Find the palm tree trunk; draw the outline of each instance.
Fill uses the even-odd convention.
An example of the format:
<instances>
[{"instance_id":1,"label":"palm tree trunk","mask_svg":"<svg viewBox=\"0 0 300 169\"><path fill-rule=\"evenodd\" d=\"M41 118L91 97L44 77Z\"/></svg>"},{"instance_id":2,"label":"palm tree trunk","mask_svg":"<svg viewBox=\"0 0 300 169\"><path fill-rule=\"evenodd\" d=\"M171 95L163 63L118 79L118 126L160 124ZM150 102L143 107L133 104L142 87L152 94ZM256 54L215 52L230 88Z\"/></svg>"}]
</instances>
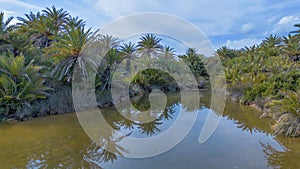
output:
<instances>
[{"instance_id":1,"label":"palm tree trunk","mask_svg":"<svg viewBox=\"0 0 300 169\"><path fill-rule=\"evenodd\" d=\"M130 75L131 73L131 62L129 57L126 62L126 70Z\"/></svg>"}]
</instances>

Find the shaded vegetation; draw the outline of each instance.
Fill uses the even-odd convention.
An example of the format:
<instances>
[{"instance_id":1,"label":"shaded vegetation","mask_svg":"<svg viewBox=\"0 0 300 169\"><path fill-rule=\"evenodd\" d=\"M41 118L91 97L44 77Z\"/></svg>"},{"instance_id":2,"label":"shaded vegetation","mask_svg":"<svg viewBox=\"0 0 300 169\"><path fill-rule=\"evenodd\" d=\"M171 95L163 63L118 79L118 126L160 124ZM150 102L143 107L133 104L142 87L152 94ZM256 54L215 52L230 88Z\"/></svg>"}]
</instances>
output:
<instances>
[{"instance_id":1,"label":"shaded vegetation","mask_svg":"<svg viewBox=\"0 0 300 169\"><path fill-rule=\"evenodd\" d=\"M199 80L202 75L208 77L200 56L195 50L189 49L186 54L177 56L174 49L169 46L163 46L159 37L153 34L148 34L142 35L137 43L130 42L121 44L122 40L116 38L109 35L103 35L97 34L97 31L93 32L91 28L86 28L85 21L77 17L71 16L68 12L63 9L58 9L53 6L36 13L31 12L23 17L16 17L19 21L16 25L9 24L13 18L4 19L4 13L0 13L0 109L0 116L2 120L11 119L24 120L33 117L70 112L74 112L72 96L72 88L73 74L88 77L91 71L97 70L95 84L98 106L112 105L112 100L110 92L112 85L112 77L121 75L114 73L118 65L124 64L125 68L122 73L129 75L132 79L130 91L130 95L146 94L150 92L154 89L159 89L165 92L174 92L178 91L178 86L172 77L163 71L152 69L148 69L139 73L133 77L137 70L137 64L136 59L142 59L144 65L158 64L170 72L175 73L179 76L183 73L178 71L176 65L179 60L184 60L190 67L195 75ZM87 58L83 53L85 48L90 45L99 47L94 59ZM74 73L76 64L80 66L80 70ZM99 66L98 62L100 57L104 58ZM140 126L147 133L152 132ZM126 60L125 65L122 61Z\"/></svg>"},{"instance_id":2,"label":"shaded vegetation","mask_svg":"<svg viewBox=\"0 0 300 169\"><path fill-rule=\"evenodd\" d=\"M230 95L238 98L239 102L247 105L254 104L266 113L270 113L279 122L274 128L274 132L277 134L284 134L287 136L291 136L296 137L300 136L299 119L299 111L297 107L299 107L300 103L299 97L300 75L299 49L300 39L298 34L294 35L289 35L286 37L280 37L276 35L269 35L261 44L243 48L244 49L230 49L226 47L222 47L215 52L222 60L225 70Z\"/></svg>"}]
</instances>

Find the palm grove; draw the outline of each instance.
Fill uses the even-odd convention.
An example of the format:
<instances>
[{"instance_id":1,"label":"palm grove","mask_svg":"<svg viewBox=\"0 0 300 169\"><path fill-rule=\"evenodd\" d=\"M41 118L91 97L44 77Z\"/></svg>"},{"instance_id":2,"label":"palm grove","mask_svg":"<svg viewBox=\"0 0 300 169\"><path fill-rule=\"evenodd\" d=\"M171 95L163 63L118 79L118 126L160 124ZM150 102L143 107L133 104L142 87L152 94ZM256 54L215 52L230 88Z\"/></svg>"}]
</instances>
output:
<instances>
[{"instance_id":1,"label":"palm grove","mask_svg":"<svg viewBox=\"0 0 300 169\"><path fill-rule=\"evenodd\" d=\"M12 18L4 20L4 13L0 14L0 96L0 119L5 120L11 118L22 120L33 117L70 112L74 111L72 100L72 77L75 63L84 65L81 53L85 45L92 39L93 42L105 47L105 60L97 70L97 75L95 83L99 106L111 104L111 97L108 91L111 87L111 78L116 67L125 59L125 74L131 74L135 69L135 57L145 56L150 57L180 76L181 72L177 72L176 65L177 60L183 60L191 69L198 82L209 79L202 60L203 56L193 49L188 49L186 53L181 55L176 55L173 48L161 45L161 39L152 34L143 35L137 43L123 43L119 40L109 35L99 35L95 37L91 29L87 29L83 20L68 14L65 10L52 7L37 13L30 13L17 18L20 22L14 25L9 24ZM299 31L294 31L295 34L284 37L272 35L266 38L261 44L237 50L222 47L216 51L215 55L221 58L225 71L230 95L235 95L241 104L255 104L259 106L270 116L276 120L277 124L274 128L275 133L295 137L300 135L300 80L299 63L300 57L299 44L300 40ZM178 91L178 87L172 78L162 71L148 69L133 77L132 85L139 84L141 91L131 91L130 95L135 95L139 92L146 94L156 87L166 92ZM173 58L173 63L164 63L164 59ZM149 64L146 58L144 64Z\"/></svg>"}]
</instances>

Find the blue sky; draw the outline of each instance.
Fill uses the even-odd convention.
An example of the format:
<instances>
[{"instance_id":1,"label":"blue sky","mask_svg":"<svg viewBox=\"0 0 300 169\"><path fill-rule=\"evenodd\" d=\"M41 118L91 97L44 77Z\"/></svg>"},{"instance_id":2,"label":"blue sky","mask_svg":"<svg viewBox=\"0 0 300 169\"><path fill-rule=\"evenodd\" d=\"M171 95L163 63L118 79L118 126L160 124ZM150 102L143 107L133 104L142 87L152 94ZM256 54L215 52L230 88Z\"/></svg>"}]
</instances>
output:
<instances>
[{"instance_id":1,"label":"blue sky","mask_svg":"<svg viewBox=\"0 0 300 169\"><path fill-rule=\"evenodd\" d=\"M110 22L121 17L142 12L161 12L171 14L185 19L195 25L206 34L216 48L225 45L234 48L238 48L255 44L260 43L262 39L271 34L276 34L282 36L287 34L294 29L293 25L300 22L300 1L298 0L237 0L230 0L226 1L222 0L147 0L81 0L74 1L70 0L58 0L60 1L42 0L38 1L34 0L0 0L0 10L4 12L6 18L10 16L23 16L31 11L36 12L53 5L57 8L63 8L68 11L71 15L79 17L85 20L88 27L93 27L94 30L101 27Z\"/></svg>"}]
</instances>

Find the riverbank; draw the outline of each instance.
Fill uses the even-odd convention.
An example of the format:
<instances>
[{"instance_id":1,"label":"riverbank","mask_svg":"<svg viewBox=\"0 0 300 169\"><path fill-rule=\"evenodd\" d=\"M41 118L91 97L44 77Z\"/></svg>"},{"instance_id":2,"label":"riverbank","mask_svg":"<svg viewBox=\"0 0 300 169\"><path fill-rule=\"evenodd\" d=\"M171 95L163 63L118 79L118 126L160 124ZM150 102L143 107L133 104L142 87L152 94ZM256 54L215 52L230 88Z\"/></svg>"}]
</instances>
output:
<instances>
[{"instance_id":1,"label":"riverbank","mask_svg":"<svg viewBox=\"0 0 300 169\"><path fill-rule=\"evenodd\" d=\"M279 105L272 105L272 100L263 99L260 97L255 98L253 102L245 104L244 95L242 92L228 92L228 96L231 100L232 101L240 104L244 106L248 106L252 107L256 109L262 113L260 117L259 116L260 119L265 118L269 118L274 120L276 124L272 125L273 131L276 134L280 135L284 135L287 137L300 137L300 118L296 116L295 117L292 113L286 112L280 112L280 109ZM279 112L275 112L274 113L270 106L276 106L276 108Z\"/></svg>"},{"instance_id":2,"label":"riverbank","mask_svg":"<svg viewBox=\"0 0 300 169\"><path fill-rule=\"evenodd\" d=\"M52 92L48 98L44 99L39 99L31 103L31 105L27 105L23 106L14 113L6 114L0 114L0 121L25 121L34 118L44 117L47 116L64 114L68 113L75 112L73 102L72 87L59 87L56 91ZM96 90L96 99L98 108L102 108L111 107L115 104L122 102L126 97L124 97L128 94L132 101L137 100L143 96L149 94L152 90L151 86L149 86L142 88L137 84L132 84L129 89L128 93L121 93L125 91L119 88L120 92L116 92L119 94L112 100L111 93L105 90L101 92ZM197 85L191 86L187 86L187 90L191 92L196 91L205 92L209 90L209 82L202 82ZM154 86L166 94L172 94L177 93L180 91L177 86L171 86L166 87L164 86L162 87ZM83 100L81 101L90 102L87 100Z\"/></svg>"}]
</instances>

